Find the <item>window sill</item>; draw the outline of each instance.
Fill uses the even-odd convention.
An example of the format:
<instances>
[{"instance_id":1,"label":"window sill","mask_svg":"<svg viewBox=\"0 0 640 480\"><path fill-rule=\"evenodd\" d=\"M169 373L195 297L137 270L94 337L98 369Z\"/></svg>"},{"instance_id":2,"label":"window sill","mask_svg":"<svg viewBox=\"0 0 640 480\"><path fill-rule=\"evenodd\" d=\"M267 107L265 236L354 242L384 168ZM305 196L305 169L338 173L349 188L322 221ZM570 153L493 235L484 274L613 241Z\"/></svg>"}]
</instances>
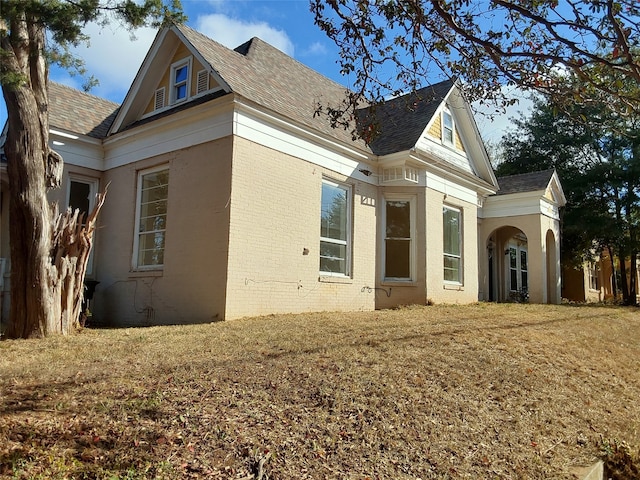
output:
<instances>
[{"instance_id":1,"label":"window sill","mask_svg":"<svg viewBox=\"0 0 640 480\"><path fill-rule=\"evenodd\" d=\"M320 275L318 279L319 282L326 283L351 284L353 284L353 279L349 277L343 276Z\"/></svg>"},{"instance_id":2,"label":"window sill","mask_svg":"<svg viewBox=\"0 0 640 480\"><path fill-rule=\"evenodd\" d=\"M163 269L154 269L152 270L133 270L129 272L129 278L151 277L162 277L164 272Z\"/></svg>"},{"instance_id":3,"label":"window sill","mask_svg":"<svg viewBox=\"0 0 640 480\"><path fill-rule=\"evenodd\" d=\"M465 289L463 284L449 283L451 284L446 283L442 285L444 290L464 291Z\"/></svg>"},{"instance_id":4,"label":"window sill","mask_svg":"<svg viewBox=\"0 0 640 480\"><path fill-rule=\"evenodd\" d=\"M415 287L417 286L417 282L410 280L398 280L384 279L381 283L382 286L398 286Z\"/></svg>"}]
</instances>

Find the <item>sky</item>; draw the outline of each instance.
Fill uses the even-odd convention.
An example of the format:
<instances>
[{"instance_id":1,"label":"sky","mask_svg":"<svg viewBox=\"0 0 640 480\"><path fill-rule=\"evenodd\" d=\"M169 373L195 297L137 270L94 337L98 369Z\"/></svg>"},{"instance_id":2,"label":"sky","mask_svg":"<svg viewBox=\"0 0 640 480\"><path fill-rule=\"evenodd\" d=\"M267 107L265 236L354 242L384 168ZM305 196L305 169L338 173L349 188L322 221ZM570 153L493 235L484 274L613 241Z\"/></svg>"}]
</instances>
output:
<instances>
[{"instance_id":1,"label":"sky","mask_svg":"<svg viewBox=\"0 0 640 480\"><path fill-rule=\"evenodd\" d=\"M182 0L183 9L188 18L188 25L224 45L233 48L256 36L278 48L295 59L345 86L349 86L349 79L340 75L338 63L338 49L314 23L308 0ZM84 59L87 71L99 81L99 85L91 89L90 93L118 103L122 102L156 34L156 30L146 28L135 31L133 42L130 33L124 28L113 23L103 27L91 23L85 31L90 37L90 45L77 48L76 53ZM510 123L510 117L519 116L519 111L526 112L530 104L525 95L520 94L521 102L492 121L482 114L475 117L484 140L497 143ZM50 73L51 80L78 88L82 87L82 79L70 76L68 71L53 68ZM4 125L7 116L4 101L0 100L0 125Z\"/></svg>"}]
</instances>

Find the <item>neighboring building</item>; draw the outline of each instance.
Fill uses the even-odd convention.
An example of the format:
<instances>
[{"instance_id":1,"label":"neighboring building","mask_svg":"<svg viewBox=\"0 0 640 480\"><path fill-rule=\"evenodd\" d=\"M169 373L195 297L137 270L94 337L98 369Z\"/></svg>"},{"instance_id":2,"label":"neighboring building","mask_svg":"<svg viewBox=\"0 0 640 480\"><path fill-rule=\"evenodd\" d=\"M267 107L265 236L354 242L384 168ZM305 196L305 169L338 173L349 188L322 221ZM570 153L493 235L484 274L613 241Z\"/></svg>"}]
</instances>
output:
<instances>
[{"instance_id":1,"label":"neighboring building","mask_svg":"<svg viewBox=\"0 0 640 480\"><path fill-rule=\"evenodd\" d=\"M109 185L107 200L101 213L88 278L99 281L92 304L95 321L111 325L138 325L203 322L283 312L368 310L429 302L466 303L481 300L509 301L526 298L539 303L560 301L559 208L566 202L557 176L552 170L496 180L470 109L454 82L443 82L386 102L374 111L381 132L370 145L353 139L349 131L331 128L325 116L316 114L317 105L338 105L346 89L256 38L231 50L187 27L174 25L159 32L121 106L57 84L50 84L51 142L65 159L63 188L52 193L52 199L85 210L91 208L95 193ZM8 258L6 183L2 185L1 257ZM4 315L7 309L8 282L5 282Z\"/></svg>"},{"instance_id":2,"label":"neighboring building","mask_svg":"<svg viewBox=\"0 0 640 480\"><path fill-rule=\"evenodd\" d=\"M617 289L618 301L621 297L620 286L619 258L614 257L613 262L608 248L604 248L599 255L594 255L593 260L584 262L580 267L563 266L562 297L570 301L579 302L595 302L612 301L616 299L614 293ZM640 259L636 259L636 285L640 285ZM630 284L631 265L630 260L626 259L626 268L627 280ZM636 302L640 302L640 293L638 293ZM614 276L613 263L615 263L616 273Z\"/></svg>"}]
</instances>

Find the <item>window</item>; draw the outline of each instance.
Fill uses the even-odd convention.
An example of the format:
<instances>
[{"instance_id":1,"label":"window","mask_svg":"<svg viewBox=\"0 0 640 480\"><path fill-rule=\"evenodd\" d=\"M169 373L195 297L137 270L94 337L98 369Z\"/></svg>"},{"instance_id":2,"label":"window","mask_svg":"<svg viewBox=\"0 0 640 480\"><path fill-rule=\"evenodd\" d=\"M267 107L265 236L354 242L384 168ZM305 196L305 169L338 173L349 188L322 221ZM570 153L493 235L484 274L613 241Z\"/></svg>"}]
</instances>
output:
<instances>
[{"instance_id":1,"label":"window","mask_svg":"<svg viewBox=\"0 0 640 480\"><path fill-rule=\"evenodd\" d=\"M443 110L442 115L442 140L444 144L452 146L454 145L454 125L453 118L451 114L448 110Z\"/></svg>"},{"instance_id":2,"label":"window","mask_svg":"<svg viewBox=\"0 0 640 480\"><path fill-rule=\"evenodd\" d=\"M71 174L69 178L69 183L67 205L73 210L79 209L80 214L84 214L82 226L86 225L86 218L93 209L95 205L95 201L98 185L98 181L94 179L77 176ZM93 250L92 248L87 265L86 274L90 276L93 274Z\"/></svg>"},{"instance_id":3,"label":"window","mask_svg":"<svg viewBox=\"0 0 640 480\"><path fill-rule=\"evenodd\" d=\"M172 93L171 98L172 103L183 101L187 99L189 95L190 66L191 62L190 58L186 60L183 60L172 65L171 88Z\"/></svg>"},{"instance_id":4,"label":"window","mask_svg":"<svg viewBox=\"0 0 640 480\"><path fill-rule=\"evenodd\" d=\"M443 207L443 243L444 265L444 278L445 282L462 283L462 215L460 210L449 207Z\"/></svg>"},{"instance_id":5,"label":"window","mask_svg":"<svg viewBox=\"0 0 640 480\"><path fill-rule=\"evenodd\" d=\"M521 247L510 246L508 251L509 259L509 288L511 292L516 292L520 291L525 292L528 290L528 253L525 248Z\"/></svg>"},{"instance_id":6,"label":"window","mask_svg":"<svg viewBox=\"0 0 640 480\"><path fill-rule=\"evenodd\" d=\"M593 262L589 262L588 270L589 280L589 290L599 290L599 268L597 263Z\"/></svg>"},{"instance_id":7,"label":"window","mask_svg":"<svg viewBox=\"0 0 640 480\"><path fill-rule=\"evenodd\" d=\"M320 273L328 275L339 275L348 276L350 272L350 187L327 180L323 180L322 186L321 205L320 259Z\"/></svg>"},{"instance_id":8,"label":"window","mask_svg":"<svg viewBox=\"0 0 640 480\"><path fill-rule=\"evenodd\" d=\"M140 172L138 176L138 191L136 221L136 233L134 241L134 267L146 269L160 267L164 264L165 238L166 231L169 169L165 166Z\"/></svg>"},{"instance_id":9,"label":"window","mask_svg":"<svg viewBox=\"0 0 640 480\"><path fill-rule=\"evenodd\" d=\"M387 280L412 280L414 214L413 200L409 199L399 199L387 198L385 202L385 247L384 278Z\"/></svg>"}]
</instances>

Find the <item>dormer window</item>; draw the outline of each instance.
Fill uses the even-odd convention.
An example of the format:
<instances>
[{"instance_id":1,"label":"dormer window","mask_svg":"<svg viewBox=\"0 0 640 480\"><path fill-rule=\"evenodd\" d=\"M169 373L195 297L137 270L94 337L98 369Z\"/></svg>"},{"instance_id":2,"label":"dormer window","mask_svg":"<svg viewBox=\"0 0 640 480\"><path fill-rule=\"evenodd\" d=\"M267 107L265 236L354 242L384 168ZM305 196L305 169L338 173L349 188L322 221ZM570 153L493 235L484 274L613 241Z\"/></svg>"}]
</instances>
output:
<instances>
[{"instance_id":1,"label":"dormer window","mask_svg":"<svg viewBox=\"0 0 640 480\"><path fill-rule=\"evenodd\" d=\"M172 104L186 100L189 96L189 87L191 60L190 58L176 63L172 65L171 88L172 95L171 98Z\"/></svg>"},{"instance_id":2,"label":"dormer window","mask_svg":"<svg viewBox=\"0 0 640 480\"><path fill-rule=\"evenodd\" d=\"M453 118L450 112L446 109L442 111L442 142L446 145L450 146L454 146L454 140L455 136L454 131L454 125Z\"/></svg>"}]
</instances>

